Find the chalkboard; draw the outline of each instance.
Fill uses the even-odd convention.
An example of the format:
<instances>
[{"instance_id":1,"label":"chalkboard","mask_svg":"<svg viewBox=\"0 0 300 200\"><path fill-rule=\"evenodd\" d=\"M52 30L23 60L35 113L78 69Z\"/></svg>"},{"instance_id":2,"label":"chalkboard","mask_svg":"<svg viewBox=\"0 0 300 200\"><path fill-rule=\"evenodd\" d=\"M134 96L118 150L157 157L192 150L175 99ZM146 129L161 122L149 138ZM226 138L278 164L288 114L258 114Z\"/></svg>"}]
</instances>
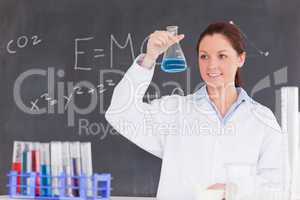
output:
<instances>
[{"instance_id":1,"label":"chalkboard","mask_svg":"<svg viewBox=\"0 0 300 200\"><path fill-rule=\"evenodd\" d=\"M95 172L110 172L114 176L112 195L152 196L156 194L160 172L161 160L147 153L118 134L105 120L104 114L109 105L113 90L136 56L145 50L148 35L155 30L162 30L169 25L178 25L180 33L184 33L186 37L181 43L189 67L187 71L182 73L170 74L162 72L158 63L152 85L143 99L148 102L155 98L174 93L182 95L193 93L201 81L195 48L198 36L211 21L233 21L243 32L246 39L248 57L245 65L242 69L245 90L256 100L269 107L275 112L276 103L275 96L281 86L299 86L300 64L299 54L300 28L299 0L292 0L287 3L277 0L263 0L242 1L238 0L218 1L214 0L182 1L168 1L112 0L108 1L84 0L54 0L33 1L1 0L0 5L0 87L1 91L0 106L0 194L6 194L5 186L7 181L6 174L10 168L11 162L13 140L22 140L48 142L52 140L67 141L92 141L93 165ZM166 84L166 81L174 81L179 84ZM154 86L160 87L159 94Z\"/></svg>"}]
</instances>

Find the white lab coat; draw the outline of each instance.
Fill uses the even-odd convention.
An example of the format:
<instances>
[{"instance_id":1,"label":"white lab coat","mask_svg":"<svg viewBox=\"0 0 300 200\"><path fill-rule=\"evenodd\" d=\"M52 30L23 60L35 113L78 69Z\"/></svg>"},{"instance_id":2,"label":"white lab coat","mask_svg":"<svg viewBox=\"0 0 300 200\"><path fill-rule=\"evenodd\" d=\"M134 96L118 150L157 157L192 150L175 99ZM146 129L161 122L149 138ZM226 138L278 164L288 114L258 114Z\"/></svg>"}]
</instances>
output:
<instances>
[{"instance_id":1,"label":"white lab coat","mask_svg":"<svg viewBox=\"0 0 300 200\"><path fill-rule=\"evenodd\" d=\"M136 62L141 58L141 54L126 73L114 90L110 106L105 115L108 122L122 135L146 151L162 159L161 174L156 198L164 200L185 199L191 200L196 198L199 187L205 188L215 183L226 183L228 177L224 166L229 163L234 164L244 164L256 167L255 176L258 183L272 183L279 187L286 186L289 181L289 172L286 137L282 132L271 110L250 98L241 104L226 124L222 124L215 113L211 111L211 107L205 98L200 98L194 94L185 96L172 95L153 100L150 104L142 102L143 97L152 79L154 72L154 67L150 70L142 67ZM249 172L240 168L237 173L242 175Z\"/></svg>"}]
</instances>

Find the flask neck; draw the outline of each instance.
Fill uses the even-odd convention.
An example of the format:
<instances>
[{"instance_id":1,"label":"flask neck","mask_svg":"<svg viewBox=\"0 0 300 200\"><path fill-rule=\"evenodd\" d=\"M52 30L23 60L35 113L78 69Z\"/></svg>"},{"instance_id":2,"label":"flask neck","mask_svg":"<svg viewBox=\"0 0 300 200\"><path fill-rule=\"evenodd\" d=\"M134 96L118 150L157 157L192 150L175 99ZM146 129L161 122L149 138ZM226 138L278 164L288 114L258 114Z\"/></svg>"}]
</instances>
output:
<instances>
[{"instance_id":1,"label":"flask neck","mask_svg":"<svg viewBox=\"0 0 300 200\"><path fill-rule=\"evenodd\" d=\"M166 29L168 32L175 36L176 35L178 34L178 26L167 26Z\"/></svg>"}]
</instances>

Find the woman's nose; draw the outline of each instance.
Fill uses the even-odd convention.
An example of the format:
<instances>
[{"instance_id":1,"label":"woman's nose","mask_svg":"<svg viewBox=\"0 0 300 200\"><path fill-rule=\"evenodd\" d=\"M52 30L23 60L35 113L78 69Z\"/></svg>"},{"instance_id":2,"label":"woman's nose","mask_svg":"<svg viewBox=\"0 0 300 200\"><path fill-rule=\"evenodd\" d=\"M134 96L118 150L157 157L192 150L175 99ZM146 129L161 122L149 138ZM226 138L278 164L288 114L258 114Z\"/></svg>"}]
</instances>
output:
<instances>
[{"instance_id":1,"label":"woman's nose","mask_svg":"<svg viewBox=\"0 0 300 200\"><path fill-rule=\"evenodd\" d=\"M210 69L214 69L218 68L219 63L218 62L216 59L210 59L208 63L208 68Z\"/></svg>"}]
</instances>

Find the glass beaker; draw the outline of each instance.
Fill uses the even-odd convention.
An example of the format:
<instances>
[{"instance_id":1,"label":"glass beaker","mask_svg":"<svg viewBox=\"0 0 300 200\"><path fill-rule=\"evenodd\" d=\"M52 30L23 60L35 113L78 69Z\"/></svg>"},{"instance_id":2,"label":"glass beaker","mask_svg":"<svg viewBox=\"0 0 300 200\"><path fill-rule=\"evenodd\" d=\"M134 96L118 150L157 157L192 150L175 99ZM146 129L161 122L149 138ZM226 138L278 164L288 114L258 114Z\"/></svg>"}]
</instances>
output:
<instances>
[{"instance_id":1,"label":"glass beaker","mask_svg":"<svg viewBox=\"0 0 300 200\"><path fill-rule=\"evenodd\" d=\"M181 47L179 43L176 43L174 44L168 48L164 54L161 66L161 69L166 72L171 73L182 72L186 70L187 68L186 60ZM174 36L178 34L178 26L168 26L167 25L166 30Z\"/></svg>"},{"instance_id":2,"label":"glass beaker","mask_svg":"<svg viewBox=\"0 0 300 200\"><path fill-rule=\"evenodd\" d=\"M252 163L244 163L238 162L240 163L227 163L224 165L226 173L225 200L230 200L286 200L290 199L289 196L289 190L283 187L280 183L267 179L267 177L259 177L257 174L257 168L256 164Z\"/></svg>"}]
</instances>

